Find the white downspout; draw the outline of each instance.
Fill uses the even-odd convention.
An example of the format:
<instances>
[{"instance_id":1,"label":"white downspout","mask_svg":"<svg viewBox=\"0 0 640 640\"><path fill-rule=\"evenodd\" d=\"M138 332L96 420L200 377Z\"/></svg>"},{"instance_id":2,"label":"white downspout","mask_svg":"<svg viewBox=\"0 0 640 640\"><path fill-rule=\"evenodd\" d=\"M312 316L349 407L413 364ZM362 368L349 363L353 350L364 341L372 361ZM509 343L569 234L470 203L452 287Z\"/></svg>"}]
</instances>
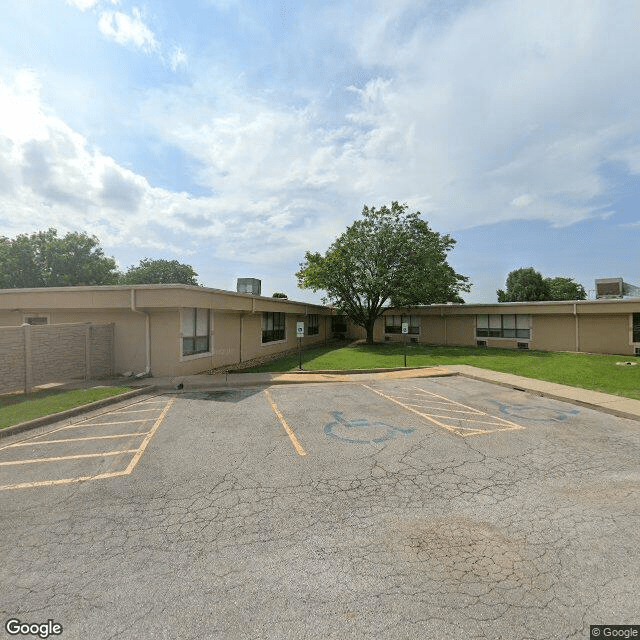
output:
<instances>
[{"instance_id":1,"label":"white downspout","mask_svg":"<svg viewBox=\"0 0 640 640\"><path fill-rule=\"evenodd\" d=\"M144 372L140 374L136 374L136 377L149 376L151 369L151 355L150 332L150 317L148 312L140 311L136 308L136 290L132 288L131 291L131 311L135 313L139 313L145 316L146 349L146 367Z\"/></svg>"},{"instance_id":2,"label":"white downspout","mask_svg":"<svg viewBox=\"0 0 640 640\"><path fill-rule=\"evenodd\" d=\"M579 323L577 313L577 305L574 301L573 308L573 312L575 319L575 338L576 352L580 352L579 345Z\"/></svg>"}]
</instances>

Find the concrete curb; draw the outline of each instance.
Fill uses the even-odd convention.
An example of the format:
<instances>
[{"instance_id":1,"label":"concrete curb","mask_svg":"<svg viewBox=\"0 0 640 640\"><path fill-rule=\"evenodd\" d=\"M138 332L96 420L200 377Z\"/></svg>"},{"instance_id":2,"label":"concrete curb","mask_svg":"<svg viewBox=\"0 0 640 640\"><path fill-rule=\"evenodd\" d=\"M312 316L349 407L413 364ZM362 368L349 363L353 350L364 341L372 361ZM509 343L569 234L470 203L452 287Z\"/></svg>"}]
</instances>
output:
<instances>
[{"instance_id":1,"label":"concrete curb","mask_svg":"<svg viewBox=\"0 0 640 640\"><path fill-rule=\"evenodd\" d=\"M80 414L87 413L96 409L113 404L157 390L155 386L148 386L139 388L128 392L76 407L60 412L20 423L6 428L0 429L0 439L8 437L19 433L73 417Z\"/></svg>"},{"instance_id":2,"label":"concrete curb","mask_svg":"<svg viewBox=\"0 0 640 640\"><path fill-rule=\"evenodd\" d=\"M439 368L442 365L427 365L415 367L414 366L387 368L361 369L337 370L301 370L295 369L277 373L284 374L306 375L323 374L333 374L337 375L344 374L384 373L386 372L405 371Z\"/></svg>"}]
</instances>

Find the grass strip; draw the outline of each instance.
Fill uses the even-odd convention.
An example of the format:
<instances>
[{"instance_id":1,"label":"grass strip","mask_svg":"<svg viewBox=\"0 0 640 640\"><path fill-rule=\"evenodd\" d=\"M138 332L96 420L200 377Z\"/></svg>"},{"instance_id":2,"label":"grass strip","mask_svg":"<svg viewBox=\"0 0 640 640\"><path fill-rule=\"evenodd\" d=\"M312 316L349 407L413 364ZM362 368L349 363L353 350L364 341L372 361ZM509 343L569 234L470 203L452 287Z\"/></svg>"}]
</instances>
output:
<instances>
[{"instance_id":1,"label":"grass strip","mask_svg":"<svg viewBox=\"0 0 640 640\"><path fill-rule=\"evenodd\" d=\"M407 367L463 364L487 369L636 399L640 399L640 359L633 356L592 354L491 348L431 346L427 345L407 345ZM371 345L361 344L340 348L328 346L303 352L303 369L308 371L321 370L369 369L402 367L404 363L404 345L384 343ZM244 371L249 372L272 372L289 371L298 368L298 355L293 355ZM616 362L638 362L638 366L620 365Z\"/></svg>"},{"instance_id":2,"label":"grass strip","mask_svg":"<svg viewBox=\"0 0 640 640\"><path fill-rule=\"evenodd\" d=\"M73 408L106 398L118 395L132 390L131 387L96 387L96 388L39 392L27 396L19 395L0 398L0 429L33 419L49 415Z\"/></svg>"}]
</instances>

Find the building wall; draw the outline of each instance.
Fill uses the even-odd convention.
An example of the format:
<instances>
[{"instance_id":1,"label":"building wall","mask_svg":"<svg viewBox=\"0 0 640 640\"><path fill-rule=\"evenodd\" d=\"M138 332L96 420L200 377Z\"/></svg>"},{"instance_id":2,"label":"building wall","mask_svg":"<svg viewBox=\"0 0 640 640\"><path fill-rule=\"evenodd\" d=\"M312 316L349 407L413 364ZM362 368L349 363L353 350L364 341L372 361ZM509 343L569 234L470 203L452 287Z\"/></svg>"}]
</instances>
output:
<instances>
[{"instance_id":1,"label":"building wall","mask_svg":"<svg viewBox=\"0 0 640 640\"><path fill-rule=\"evenodd\" d=\"M537 315L532 317L531 339L530 348L534 349L552 351L576 351L576 324L574 316L544 315Z\"/></svg>"},{"instance_id":2,"label":"building wall","mask_svg":"<svg viewBox=\"0 0 640 640\"><path fill-rule=\"evenodd\" d=\"M634 354L634 347L630 344L629 335L629 316L607 316L603 317L586 315L579 317L579 343L580 351L591 353L602 353L630 355Z\"/></svg>"},{"instance_id":3,"label":"building wall","mask_svg":"<svg viewBox=\"0 0 640 640\"><path fill-rule=\"evenodd\" d=\"M114 324L114 356L113 371L115 375L129 370L136 374L144 371L146 364L146 320L143 314L133 312L128 309L119 310L103 309L98 311L78 310L65 310L51 310L49 324L98 322Z\"/></svg>"}]
</instances>

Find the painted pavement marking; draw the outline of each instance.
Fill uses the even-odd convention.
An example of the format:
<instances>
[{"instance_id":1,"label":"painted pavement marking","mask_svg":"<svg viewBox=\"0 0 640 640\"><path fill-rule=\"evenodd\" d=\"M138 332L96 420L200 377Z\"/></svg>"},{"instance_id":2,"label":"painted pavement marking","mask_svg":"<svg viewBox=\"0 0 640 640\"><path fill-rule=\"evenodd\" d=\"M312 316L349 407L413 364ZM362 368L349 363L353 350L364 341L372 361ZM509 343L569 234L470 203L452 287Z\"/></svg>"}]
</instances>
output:
<instances>
[{"instance_id":1,"label":"painted pavement marking","mask_svg":"<svg viewBox=\"0 0 640 640\"><path fill-rule=\"evenodd\" d=\"M0 462L0 466L24 465L42 462L60 462L69 460L102 458L134 453L126 468L97 474L71 477L67 478L14 483L0 486L0 490L18 489L62 485L92 480L112 478L131 474L144 452L146 448L165 418L167 413L176 399L172 398L168 401L162 401L164 407L156 419L150 430L146 432L118 434L110 436L94 436L46 441L32 439L27 442L16 443L2 448L6 449L21 446L44 444L53 444L115 438L144 436L143 440L137 448L86 454L76 454L37 459L29 459ZM35 437L37 438L48 437L53 433L70 428L88 428L110 424L125 424L143 422L155 419L152 417L146 420L135 420L118 422L98 423L90 423L89 419L67 427L61 427Z\"/></svg>"},{"instance_id":2,"label":"painted pavement marking","mask_svg":"<svg viewBox=\"0 0 640 640\"><path fill-rule=\"evenodd\" d=\"M28 446L46 444L54 444L66 442L76 442L94 440L98 440L113 439L129 437L140 437L147 434L147 432L135 432L133 433L129 433L113 435L99 436L91 436L76 438L72 438L48 440L32 440L8 445L5 449Z\"/></svg>"},{"instance_id":3,"label":"painted pavement marking","mask_svg":"<svg viewBox=\"0 0 640 640\"><path fill-rule=\"evenodd\" d=\"M268 389L264 389L264 393L271 406L272 409L278 418L289 438L297 454L301 456L309 455L307 453L298 440L294 430L290 427L282 414L279 410L272 398L272 397Z\"/></svg>"},{"instance_id":4,"label":"painted pavement marking","mask_svg":"<svg viewBox=\"0 0 640 640\"><path fill-rule=\"evenodd\" d=\"M492 432L524 429L525 427L510 421L489 414L464 404L434 393L426 391L418 387L411 387L428 398L424 399L431 402L437 402L446 406L431 407L427 404L409 404L396 399L401 397L415 401L420 398L415 393L407 398L403 393L408 393L410 389L406 388L398 394L388 395L365 384L361 384L367 389L395 403L444 429L463 437L488 434ZM446 408L450 406L463 407L466 412L480 417L478 418L464 418L453 415L440 415L444 412L461 413L460 409ZM463 422L492 426L496 428L485 428L466 426L459 424L449 424L448 421ZM433 408L438 414L429 412L419 411L413 407L425 409ZM433 397L439 399L434 401Z\"/></svg>"}]
</instances>

